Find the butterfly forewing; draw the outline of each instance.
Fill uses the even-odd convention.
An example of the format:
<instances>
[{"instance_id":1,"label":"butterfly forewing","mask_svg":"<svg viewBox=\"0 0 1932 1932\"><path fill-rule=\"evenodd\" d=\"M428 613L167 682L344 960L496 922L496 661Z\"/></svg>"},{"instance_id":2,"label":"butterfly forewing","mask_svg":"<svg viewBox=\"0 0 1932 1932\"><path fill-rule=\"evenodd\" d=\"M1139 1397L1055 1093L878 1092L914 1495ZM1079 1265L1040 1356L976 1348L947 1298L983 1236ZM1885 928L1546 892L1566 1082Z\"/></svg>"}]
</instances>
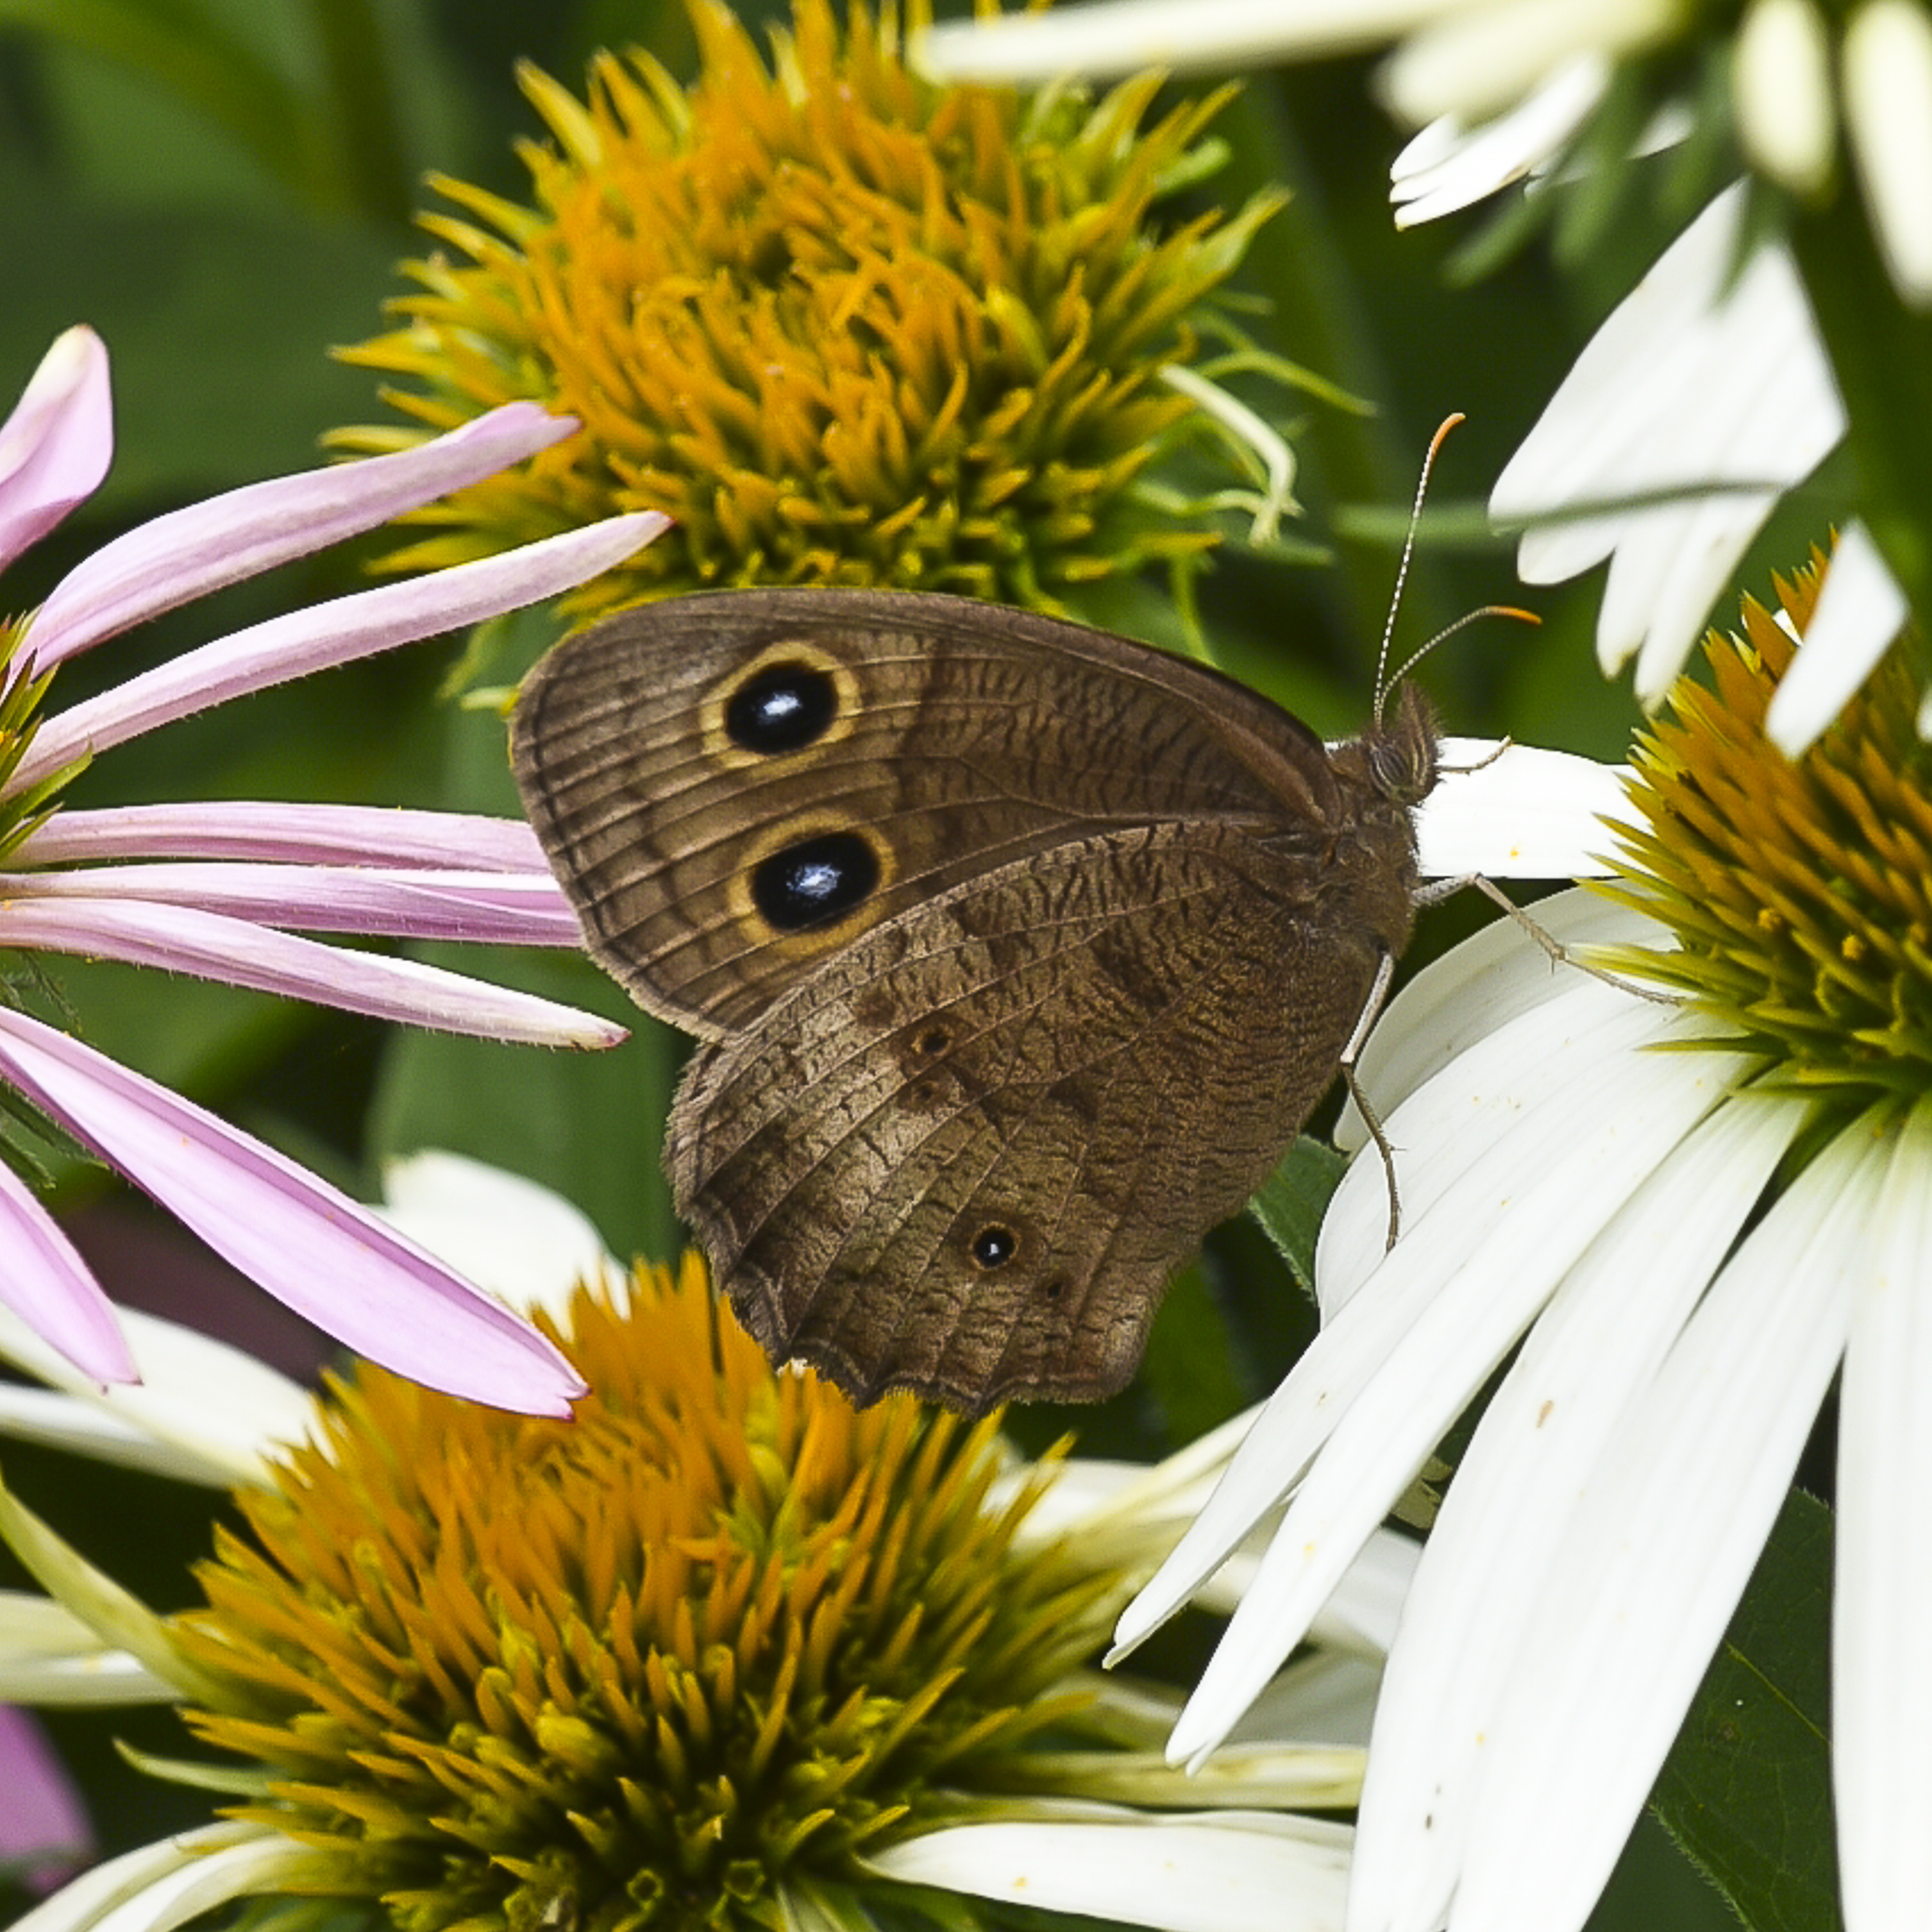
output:
<instances>
[{"instance_id":1,"label":"butterfly forewing","mask_svg":"<svg viewBox=\"0 0 1932 1932\"><path fill-rule=\"evenodd\" d=\"M1252 692L1202 668L1083 628L957 599L864 592L747 592L688 598L625 613L560 646L531 676L516 712L512 754L526 808L580 916L590 950L643 1004L711 1036L746 1024L842 944L962 880L1094 831L1187 815L1262 826L1282 820L1284 795L1308 824L1333 807L1334 789L1318 740ZM786 893L796 878L824 887L818 896Z\"/></svg>"}]
</instances>

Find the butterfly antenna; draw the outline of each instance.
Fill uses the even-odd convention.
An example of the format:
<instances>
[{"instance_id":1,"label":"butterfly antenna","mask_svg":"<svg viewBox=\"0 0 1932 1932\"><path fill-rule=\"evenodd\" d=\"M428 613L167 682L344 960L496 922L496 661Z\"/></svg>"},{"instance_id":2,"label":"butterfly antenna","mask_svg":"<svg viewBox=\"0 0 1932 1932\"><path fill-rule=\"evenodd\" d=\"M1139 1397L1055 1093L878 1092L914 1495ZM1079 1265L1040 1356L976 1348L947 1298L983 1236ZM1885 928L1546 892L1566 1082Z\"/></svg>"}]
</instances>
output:
<instances>
[{"instance_id":1,"label":"butterfly antenna","mask_svg":"<svg viewBox=\"0 0 1932 1932\"><path fill-rule=\"evenodd\" d=\"M1466 418L1462 412L1454 412L1444 419L1434 434L1425 455L1416 490L1378 658L1373 714L1374 723L1380 725L1389 692L1398 686L1430 652L1468 626L1483 618L1501 616L1536 626L1542 621L1535 614L1516 606L1486 605L1464 614L1421 644L1390 675L1386 671L1393 633L1412 560L1419 519L1436 458L1449 434Z\"/></svg>"},{"instance_id":2,"label":"butterfly antenna","mask_svg":"<svg viewBox=\"0 0 1932 1932\"><path fill-rule=\"evenodd\" d=\"M1434 639L1411 657L1392 679L1386 675L1393 635L1412 559L1418 524L1435 461L1449 434L1466 418L1460 411L1446 417L1434 434L1425 454L1416 488L1378 658L1372 716L1375 724L1380 725L1389 692L1418 658L1441 639Z\"/></svg>"}]
</instances>

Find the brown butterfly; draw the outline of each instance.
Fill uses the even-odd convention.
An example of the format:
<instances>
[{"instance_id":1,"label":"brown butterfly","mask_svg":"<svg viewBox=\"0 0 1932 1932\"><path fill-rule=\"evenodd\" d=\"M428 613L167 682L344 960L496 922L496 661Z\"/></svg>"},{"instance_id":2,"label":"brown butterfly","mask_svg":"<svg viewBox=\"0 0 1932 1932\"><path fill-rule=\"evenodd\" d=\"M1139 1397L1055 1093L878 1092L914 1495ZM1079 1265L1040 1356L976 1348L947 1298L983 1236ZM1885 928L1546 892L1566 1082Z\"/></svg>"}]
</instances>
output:
<instances>
[{"instance_id":1,"label":"brown butterfly","mask_svg":"<svg viewBox=\"0 0 1932 1932\"><path fill-rule=\"evenodd\" d=\"M1404 686L1388 723L1331 749L1297 718L1220 674L1118 637L974 600L866 591L766 590L692 596L621 614L562 644L531 674L514 717L514 764L526 808L598 960L643 1006L700 1040L673 1107L665 1156L676 1197L738 1315L775 1361L803 1358L862 1403L899 1386L973 1412L1008 1397L1098 1400L1130 1379L1168 1279L1209 1227L1244 1205L1322 1096L1410 933L1418 884L1412 810L1436 782L1438 734L1426 701Z\"/></svg>"}]
</instances>

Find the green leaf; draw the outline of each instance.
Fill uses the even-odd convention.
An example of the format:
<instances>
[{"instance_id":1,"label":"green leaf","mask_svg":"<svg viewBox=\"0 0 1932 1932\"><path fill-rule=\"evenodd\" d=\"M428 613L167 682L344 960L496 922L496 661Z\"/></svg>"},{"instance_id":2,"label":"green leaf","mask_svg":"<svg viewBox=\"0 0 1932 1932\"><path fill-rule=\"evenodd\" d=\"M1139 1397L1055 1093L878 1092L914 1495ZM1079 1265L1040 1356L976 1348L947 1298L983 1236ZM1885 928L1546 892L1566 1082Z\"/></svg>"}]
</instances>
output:
<instances>
[{"instance_id":1,"label":"green leaf","mask_svg":"<svg viewBox=\"0 0 1932 1932\"><path fill-rule=\"evenodd\" d=\"M556 1052L428 1033L398 1033L385 1051L371 1120L371 1148L381 1160L433 1148L463 1153L549 1185L587 1214L619 1257L674 1261L683 1244L660 1164L663 1130L685 1045L680 1036L630 1006L620 991L585 961L572 956L454 946L422 949L416 957L621 1020L632 1030L630 1040L608 1052Z\"/></svg>"},{"instance_id":2,"label":"green leaf","mask_svg":"<svg viewBox=\"0 0 1932 1932\"><path fill-rule=\"evenodd\" d=\"M1328 1203L1346 1168L1346 1157L1325 1143L1306 1135L1299 1138L1250 1203L1250 1211L1275 1245L1304 1290L1312 1294L1316 1240Z\"/></svg>"},{"instance_id":3,"label":"green leaf","mask_svg":"<svg viewBox=\"0 0 1932 1932\"><path fill-rule=\"evenodd\" d=\"M1664 1826L1755 1932L1817 1932L1840 1924L1828 1742L1828 1658L1833 1524L1831 1510L1804 1492L1793 1490L1667 1762L1651 1802Z\"/></svg>"},{"instance_id":4,"label":"green leaf","mask_svg":"<svg viewBox=\"0 0 1932 1932\"><path fill-rule=\"evenodd\" d=\"M1228 1326L1198 1262L1185 1268L1175 1277L1155 1318L1140 1375L1157 1402L1169 1443L1178 1444L1191 1441L1240 1410L1246 1400L1234 1372Z\"/></svg>"}]
</instances>

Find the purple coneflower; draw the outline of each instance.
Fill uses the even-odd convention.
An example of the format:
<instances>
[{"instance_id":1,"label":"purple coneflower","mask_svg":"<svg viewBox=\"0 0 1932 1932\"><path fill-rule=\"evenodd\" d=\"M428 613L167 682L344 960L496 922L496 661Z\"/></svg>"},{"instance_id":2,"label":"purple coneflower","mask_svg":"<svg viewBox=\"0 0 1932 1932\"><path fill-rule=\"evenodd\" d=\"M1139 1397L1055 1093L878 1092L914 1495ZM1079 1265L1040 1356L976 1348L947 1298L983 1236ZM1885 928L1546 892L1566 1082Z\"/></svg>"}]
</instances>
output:
<instances>
[{"instance_id":1,"label":"purple coneflower","mask_svg":"<svg viewBox=\"0 0 1932 1932\"><path fill-rule=\"evenodd\" d=\"M60 664L158 613L374 525L516 462L572 434L574 424L520 404L405 453L262 482L159 518L110 543L65 577L37 611L0 628L0 891L8 948L130 962L445 1030L514 1041L586 1046L611 1044L621 1032L596 1018L416 962L321 944L304 932L572 945L576 927L525 826L467 815L250 801L59 811L61 788L95 755L144 731L234 697L548 598L621 561L664 527L661 516L628 514L492 558L298 610L218 639L64 711L44 710ZM561 1356L519 1319L298 1164L8 1000L0 1005L0 1082L289 1306L368 1358L440 1388L516 1409L559 1414L582 1384ZM0 433L0 566L15 558L98 487L112 452L107 355L97 336L77 327L57 340ZM0 1300L92 1382L128 1382L136 1373L110 1304L49 1212L11 1166L0 1164Z\"/></svg>"}]
</instances>

